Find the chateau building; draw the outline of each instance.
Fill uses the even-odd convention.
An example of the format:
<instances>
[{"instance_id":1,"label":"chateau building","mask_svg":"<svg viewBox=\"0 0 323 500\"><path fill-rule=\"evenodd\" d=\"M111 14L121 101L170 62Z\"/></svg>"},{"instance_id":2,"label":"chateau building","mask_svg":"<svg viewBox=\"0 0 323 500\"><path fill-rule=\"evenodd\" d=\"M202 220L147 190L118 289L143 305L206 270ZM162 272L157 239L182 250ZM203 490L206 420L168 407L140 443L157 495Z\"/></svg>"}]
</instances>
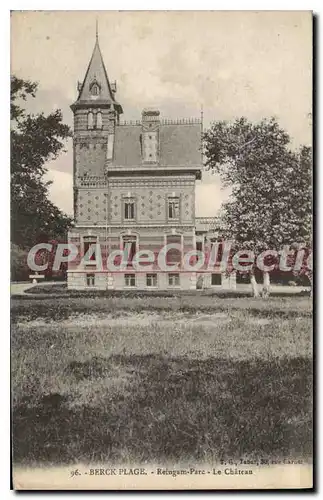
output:
<instances>
[{"instance_id":1,"label":"chateau building","mask_svg":"<svg viewBox=\"0 0 323 500\"><path fill-rule=\"evenodd\" d=\"M163 120L158 109L143 109L140 121L128 122L119 120L124 111L117 98L117 84L109 81L97 38L94 49L83 83L78 85L78 98L71 107L74 115L74 138L73 142L74 158L73 172L74 186L74 226L69 235L69 241L78 247L78 258L69 264L68 275L68 287L74 289L165 289L178 288L185 289L206 288L213 286L231 286L230 279L216 271L199 274L193 271L162 271L157 261L158 252L166 245L173 245L166 255L168 265L178 263L186 253L195 249L204 251L208 244L217 238L215 219L195 217L195 194L196 180L201 179L202 171L201 144L202 123L201 119ZM155 262L148 261L149 271L136 271L132 258L138 250L142 251L141 263L145 258L144 251L152 251L156 257ZM127 247L127 265L121 272L116 260L110 260L116 267L107 264L109 256L119 256L117 252ZM80 265L84 254L90 255L84 264Z\"/></svg>"}]
</instances>

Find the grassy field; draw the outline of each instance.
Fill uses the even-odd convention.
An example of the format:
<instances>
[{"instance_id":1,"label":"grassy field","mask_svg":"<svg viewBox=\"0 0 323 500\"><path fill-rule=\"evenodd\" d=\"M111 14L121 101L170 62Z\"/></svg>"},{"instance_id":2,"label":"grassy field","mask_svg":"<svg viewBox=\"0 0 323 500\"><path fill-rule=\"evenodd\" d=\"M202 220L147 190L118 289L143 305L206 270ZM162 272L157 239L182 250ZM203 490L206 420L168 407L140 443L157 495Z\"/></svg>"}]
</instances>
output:
<instances>
[{"instance_id":1,"label":"grassy field","mask_svg":"<svg viewBox=\"0 0 323 500\"><path fill-rule=\"evenodd\" d=\"M179 297L71 297L13 298L12 303L12 340L13 446L15 463L29 465L41 463L126 463L215 462L223 458L309 458L311 454L312 341L311 334L312 311L310 299L306 297L271 298L267 301L243 298L219 298L196 295Z\"/></svg>"}]
</instances>

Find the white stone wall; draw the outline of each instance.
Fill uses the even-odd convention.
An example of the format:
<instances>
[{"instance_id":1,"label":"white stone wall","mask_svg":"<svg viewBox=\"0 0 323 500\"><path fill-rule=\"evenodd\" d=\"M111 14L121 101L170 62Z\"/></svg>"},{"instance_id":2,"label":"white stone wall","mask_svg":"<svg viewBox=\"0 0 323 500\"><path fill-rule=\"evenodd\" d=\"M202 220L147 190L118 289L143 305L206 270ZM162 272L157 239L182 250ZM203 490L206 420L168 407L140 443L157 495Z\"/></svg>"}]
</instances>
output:
<instances>
[{"instance_id":1,"label":"white stone wall","mask_svg":"<svg viewBox=\"0 0 323 500\"><path fill-rule=\"evenodd\" d=\"M218 273L221 274L221 285L212 285L212 274L216 274L214 273L203 273L203 288L205 289L216 288L220 288L228 290L235 290L236 288L236 275L233 271L228 277L225 273Z\"/></svg>"},{"instance_id":2,"label":"white stone wall","mask_svg":"<svg viewBox=\"0 0 323 500\"><path fill-rule=\"evenodd\" d=\"M157 273L157 288L147 286L146 281L146 273L135 273L136 277L136 287L129 287L125 286L125 279L124 274L134 274L130 269L127 273L95 273L95 286L87 286L86 276L87 272L68 272L68 288L75 290L93 290L97 289L102 290L152 290L156 289L161 290L191 290L196 288L196 280L195 273L180 273L180 286L168 286L168 273ZM89 270L88 274L92 274Z\"/></svg>"},{"instance_id":3,"label":"white stone wall","mask_svg":"<svg viewBox=\"0 0 323 500\"><path fill-rule=\"evenodd\" d=\"M192 281L192 274L196 273L180 273L180 284L178 287L174 286L169 286L168 281L168 273L157 273L157 288L147 286L146 281L146 273L135 273L136 277L136 287L126 287L125 282L124 273L112 273L111 277L111 281L112 289L119 290L127 289L129 290L133 289L144 290L152 290L156 289L161 290L188 290L193 289L195 284L193 279ZM130 270L127 274L133 274ZM152 271L147 274L151 274L154 272Z\"/></svg>"}]
</instances>

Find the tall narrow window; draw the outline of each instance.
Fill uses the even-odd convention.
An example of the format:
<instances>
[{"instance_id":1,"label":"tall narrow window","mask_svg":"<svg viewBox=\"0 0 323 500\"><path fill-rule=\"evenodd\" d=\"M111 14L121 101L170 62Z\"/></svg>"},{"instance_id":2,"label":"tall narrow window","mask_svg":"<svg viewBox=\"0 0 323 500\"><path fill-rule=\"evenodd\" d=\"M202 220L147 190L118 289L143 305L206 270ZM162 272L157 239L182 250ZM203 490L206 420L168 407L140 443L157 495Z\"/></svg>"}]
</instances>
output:
<instances>
[{"instance_id":1,"label":"tall narrow window","mask_svg":"<svg viewBox=\"0 0 323 500\"><path fill-rule=\"evenodd\" d=\"M98 129L102 129L103 127L102 113L99 111L98 113L97 111L96 118L96 128Z\"/></svg>"},{"instance_id":2,"label":"tall narrow window","mask_svg":"<svg viewBox=\"0 0 323 500\"><path fill-rule=\"evenodd\" d=\"M83 240L83 254L85 257L88 252L89 256L85 259L91 263L96 261L96 248L97 240L95 237L89 236L90 237L85 236Z\"/></svg>"},{"instance_id":3,"label":"tall narrow window","mask_svg":"<svg viewBox=\"0 0 323 500\"><path fill-rule=\"evenodd\" d=\"M203 242L201 241L197 241L196 244L196 250L202 252L203 250Z\"/></svg>"},{"instance_id":4,"label":"tall narrow window","mask_svg":"<svg viewBox=\"0 0 323 500\"><path fill-rule=\"evenodd\" d=\"M216 258L216 262L219 263L220 263L222 258L223 252L223 244L222 239L212 238L211 241L211 248L214 253L214 257Z\"/></svg>"},{"instance_id":5,"label":"tall narrow window","mask_svg":"<svg viewBox=\"0 0 323 500\"><path fill-rule=\"evenodd\" d=\"M179 217L179 198L177 197L169 197L168 200L168 218L171 219L178 219Z\"/></svg>"},{"instance_id":6,"label":"tall narrow window","mask_svg":"<svg viewBox=\"0 0 323 500\"><path fill-rule=\"evenodd\" d=\"M94 117L93 112L89 112L88 115L88 129L93 129L94 127Z\"/></svg>"},{"instance_id":7,"label":"tall narrow window","mask_svg":"<svg viewBox=\"0 0 323 500\"><path fill-rule=\"evenodd\" d=\"M173 245L168 249L166 259L168 265L176 264L181 262L182 254L182 240L181 235L167 235L166 240L167 247L169 245Z\"/></svg>"},{"instance_id":8,"label":"tall narrow window","mask_svg":"<svg viewBox=\"0 0 323 500\"><path fill-rule=\"evenodd\" d=\"M122 249L126 251L127 255L127 259L128 265L132 265L132 262L137 250L137 240L136 236L132 235L124 235L122 239L122 244L123 248Z\"/></svg>"},{"instance_id":9,"label":"tall narrow window","mask_svg":"<svg viewBox=\"0 0 323 500\"><path fill-rule=\"evenodd\" d=\"M135 201L132 199L128 199L124 201L124 219L127 220L134 220L135 218Z\"/></svg>"},{"instance_id":10,"label":"tall narrow window","mask_svg":"<svg viewBox=\"0 0 323 500\"><path fill-rule=\"evenodd\" d=\"M112 161L113 157L114 138L114 134L108 134L107 147L107 159L108 161Z\"/></svg>"}]
</instances>

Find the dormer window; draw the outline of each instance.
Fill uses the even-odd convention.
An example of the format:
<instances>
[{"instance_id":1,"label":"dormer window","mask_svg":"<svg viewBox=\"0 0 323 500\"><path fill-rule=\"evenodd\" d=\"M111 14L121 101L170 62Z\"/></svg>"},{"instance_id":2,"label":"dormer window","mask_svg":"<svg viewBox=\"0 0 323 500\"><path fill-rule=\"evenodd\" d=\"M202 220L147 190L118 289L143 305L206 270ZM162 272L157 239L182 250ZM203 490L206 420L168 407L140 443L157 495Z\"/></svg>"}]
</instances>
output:
<instances>
[{"instance_id":1,"label":"dormer window","mask_svg":"<svg viewBox=\"0 0 323 500\"><path fill-rule=\"evenodd\" d=\"M99 95L99 89L98 85L94 84L92 87L91 92L93 93L91 94L95 96Z\"/></svg>"},{"instance_id":2,"label":"dormer window","mask_svg":"<svg viewBox=\"0 0 323 500\"><path fill-rule=\"evenodd\" d=\"M91 84L90 87L90 91L92 96L96 97L99 96L101 88L99 84L95 79Z\"/></svg>"}]
</instances>

